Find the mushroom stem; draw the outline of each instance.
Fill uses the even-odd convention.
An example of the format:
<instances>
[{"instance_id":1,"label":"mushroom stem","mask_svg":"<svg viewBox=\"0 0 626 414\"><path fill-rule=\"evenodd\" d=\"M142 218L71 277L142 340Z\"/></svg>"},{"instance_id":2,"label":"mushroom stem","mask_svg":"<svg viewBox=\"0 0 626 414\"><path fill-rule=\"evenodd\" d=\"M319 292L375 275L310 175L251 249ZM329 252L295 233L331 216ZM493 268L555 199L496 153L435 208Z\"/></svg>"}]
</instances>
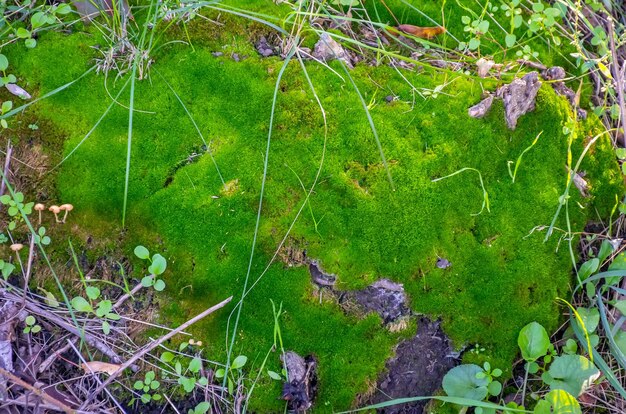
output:
<instances>
[{"instance_id":1,"label":"mushroom stem","mask_svg":"<svg viewBox=\"0 0 626 414\"><path fill-rule=\"evenodd\" d=\"M42 217L42 213L41 211L42 210L38 211L38 225L41 225Z\"/></svg>"},{"instance_id":2,"label":"mushroom stem","mask_svg":"<svg viewBox=\"0 0 626 414\"><path fill-rule=\"evenodd\" d=\"M64 218L63 216L62 223L65 223L67 217L69 212L73 210L73 205L71 204L64 204L60 206L60 209L65 211Z\"/></svg>"}]
</instances>

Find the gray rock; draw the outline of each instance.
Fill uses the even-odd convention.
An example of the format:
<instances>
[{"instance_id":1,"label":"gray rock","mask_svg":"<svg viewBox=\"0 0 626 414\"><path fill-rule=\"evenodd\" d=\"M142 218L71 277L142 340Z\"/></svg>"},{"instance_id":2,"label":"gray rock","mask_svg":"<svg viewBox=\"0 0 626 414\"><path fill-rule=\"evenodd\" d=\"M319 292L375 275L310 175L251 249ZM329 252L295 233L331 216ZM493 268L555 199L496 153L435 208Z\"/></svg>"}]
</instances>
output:
<instances>
[{"instance_id":1,"label":"gray rock","mask_svg":"<svg viewBox=\"0 0 626 414\"><path fill-rule=\"evenodd\" d=\"M493 103L494 96L490 94L489 96L477 104L469 108L468 111L469 116L475 118L483 118L489 111Z\"/></svg>"},{"instance_id":2,"label":"gray rock","mask_svg":"<svg viewBox=\"0 0 626 414\"><path fill-rule=\"evenodd\" d=\"M503 100L505 112L505 117L507 124L510 129L515 129L518 119L523 115L535 109L535 103L538 90L542 86L537 72L530 72L520 79L516 79L512 82L499 88L495 94Z\"/></svg>"},{"instance_id":3,"label":"gray rock","mask_svg":"<svg viewBox=\"0 0 626 414\"><path fill-rule=\"evenodd\" d=\"M316 44L312 53L313 57L322 61L329 61L334 59L338 59L343 61L351 67L351 63L347 51L327 33L325 32L320 36L320 40Z\"/></svg>"}]
</instances>

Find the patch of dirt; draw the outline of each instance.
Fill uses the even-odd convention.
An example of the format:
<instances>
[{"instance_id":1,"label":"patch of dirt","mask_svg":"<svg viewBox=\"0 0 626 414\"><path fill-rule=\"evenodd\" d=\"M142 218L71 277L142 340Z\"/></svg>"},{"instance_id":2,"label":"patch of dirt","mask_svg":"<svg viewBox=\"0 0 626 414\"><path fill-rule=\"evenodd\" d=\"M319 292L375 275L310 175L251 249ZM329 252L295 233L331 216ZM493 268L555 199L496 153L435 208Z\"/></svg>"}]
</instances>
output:
<instances>
[{"instance_id":1,"label":"patch of dirt","mask_svg":"<svg viewBox=\"0 0 626 414\"><path fill-rule=\"evenodd\" d=\"M416 396L430 396L440 389L443 377L448 371L459 363L459 355L454 350L449 339L443 332L438 321L432 321L422 316L418 322L417 331L415 336L400 343L395 350L395 356L388 360L386 364L386 371L379 379L376 390L368 403L380 403L391 399ZM377 411L382 414L422 414L429 401L419 401L410 403L383 408Z\"/></svg>"},{"instance_id":2,"label":"patch of dirt","mask_svg":"<svg viewBox=\"0 0 626 414\"><path fill-rule=\"evenodd\" d=\"M346 302L351 302L356 303L365 313L376 312L382 319L385 324L395 323L403 318L411 315L411 311L407 305L407 298L402 285L387 279L380 279L371 285L361 290L341 292L339 301L342 305Z\"/></svg>"}]
</instances>

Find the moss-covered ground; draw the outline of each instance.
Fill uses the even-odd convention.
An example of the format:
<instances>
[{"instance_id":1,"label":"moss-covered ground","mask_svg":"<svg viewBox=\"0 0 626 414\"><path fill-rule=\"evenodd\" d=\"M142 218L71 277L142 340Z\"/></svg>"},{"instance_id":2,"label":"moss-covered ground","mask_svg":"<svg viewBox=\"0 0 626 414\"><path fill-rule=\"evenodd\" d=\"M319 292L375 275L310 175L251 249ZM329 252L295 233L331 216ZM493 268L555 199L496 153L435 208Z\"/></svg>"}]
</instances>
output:
<instances>
[{"instance_id":1,"label":"moss-covered ground","mask_svg":"<svg viewBox=\"0 0 626 414\"><path fill-rule=\"evenodd\" d=\"M466 109L478 101L483 88L494 89L496 83L429 71L403 73L420 91L447 85L437 97L413 99L410 86L390 67L357 66L351 73L370 108L394 183L390 185L363 108L349 82L321 66L310 62L306 66L327 114L328 128L325 156L318 184L292 231L288 242L306 248L309 257L320 259L325 269L339 275L339 288L357 290L384 276L404 284L414 310L442 320L444 328L458 347L479 342L485 354L467 358L486 359L506 371L515 356L517 332L526 324L536 319L550 330L557 327L560 312L554 298L568 295L572 261L558 234L544 244L545 231L530 231L551 221L566 183L567 140L562 127L572 116L569 105L546 85L540 89L536 111L521 118L516 131L507 130L500 102L484 120L469 119ZM132 150L125 243L128 252L139 242L167 257L169 264L161 310L164 320L180 322L228 296L240 297L249 261L262 177L273 91L282 62L278 58L260 59L245 38L222 33L218 41L198 38L194 48L176 43L159 51L149 79L136 84ZM256 368L273 343L272 300L286 311L280 320L285 348L318 357L320 378L319 412L350 408L358 394L366 392L381 370L399 336L384 329L376 315L362 319L344 315L337 305L315 297L306 268L289 268L279 261L263 272L298 211L313 181L323 154L325 140L323 118L299 65L292 61L279 86L258 242L252 266L251 282L263 275L245 300L234 353L247 355ZM55 173L60 201L74 203L73 221L94 234L106 234L119 227L122 214L129 110L116 105L95 131ZM9 53L17 75L28 81L22 86L40 95L81 75L91 64L97 37L89 32L68 34L51 33L41 37L35 50L15 48ZM102 115L125 80L91 74L72 87L30 108L39 118L51 121L64 141L64 154L71 152ZM608 142L600 141L583 162L593 195L585 200L573 191L570 212L572 229L580 232L586 221L608 216L619 190L619 177ZM196 327L194 333L205 340L207 357L225 360L225 337L230 306ZM278 412L280 386L264 377L252 404L260 412ZM205 137L225 182L238 181L233 192L224 193L216 168L208 152L185 163L191 154L201 152L202 140L166 81L179 95ZM468 171L438 182L431 181L468 166L480 170L492 209L476 216L484 199L477 172ZM575 132L574 159L597 126L594 120L579 124ZM506 167L542 132L537 144L525 155L513 184ZM211 52L233 50L250 57L236 63L228 54L215 58ZM438 256L453 263L449 270L435 267ZM270 358L269 369L279 370L278 353ZM386 95L397 95L400 99L387 104ZM123 92L119 100L128 104L128 92ZM562 217L556 226L566 228Z\"/></svg>"}]
</instances>

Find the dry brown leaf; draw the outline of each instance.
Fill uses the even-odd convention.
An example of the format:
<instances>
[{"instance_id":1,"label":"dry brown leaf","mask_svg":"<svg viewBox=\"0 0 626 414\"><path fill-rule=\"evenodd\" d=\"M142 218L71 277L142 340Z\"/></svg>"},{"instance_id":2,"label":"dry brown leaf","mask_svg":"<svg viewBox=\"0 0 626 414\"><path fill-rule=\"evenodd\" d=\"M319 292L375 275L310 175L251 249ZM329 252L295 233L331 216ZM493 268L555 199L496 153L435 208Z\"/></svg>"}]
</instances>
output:
<instances>
[{"instance_id":1,"label":"dry brown leaf","mask_svg":"<svg viewBox=\"0 0 626 414\"><path fill-rule=\"evenodd\" d=\"M492 60L487 59L483 58L480 58L476 63L477 69L477 73L479 77L484 78L486 77L491 69L495 64L496 63Z\"/></svg>"},{"instance_id":2,"label":"dry brown leaf","mask_svg":"<svg viewBox=\"0 0 626 414\"><path fill-rule=\"evenodd\" d=\"M86 372L90 373L91 372L97 373L98 372L104 372L110 375L114 373L119 370L121 366L118 364L114 364L98 361L92 361L81 364L82 369Z\"/></svg>"},{"instance_id":3,"label":"dry brown leaf","mask_svg":"<svg viewBox=\"0 0 626 414\"><path fill-rule=\"evenodd\" d=\"M440 26L438 27L420 27L412 25L405 24L395 27L399 31L416 37L426 39L430 39L440 34L445 33L446 29Z\"/></svg>"}]
</instances>

